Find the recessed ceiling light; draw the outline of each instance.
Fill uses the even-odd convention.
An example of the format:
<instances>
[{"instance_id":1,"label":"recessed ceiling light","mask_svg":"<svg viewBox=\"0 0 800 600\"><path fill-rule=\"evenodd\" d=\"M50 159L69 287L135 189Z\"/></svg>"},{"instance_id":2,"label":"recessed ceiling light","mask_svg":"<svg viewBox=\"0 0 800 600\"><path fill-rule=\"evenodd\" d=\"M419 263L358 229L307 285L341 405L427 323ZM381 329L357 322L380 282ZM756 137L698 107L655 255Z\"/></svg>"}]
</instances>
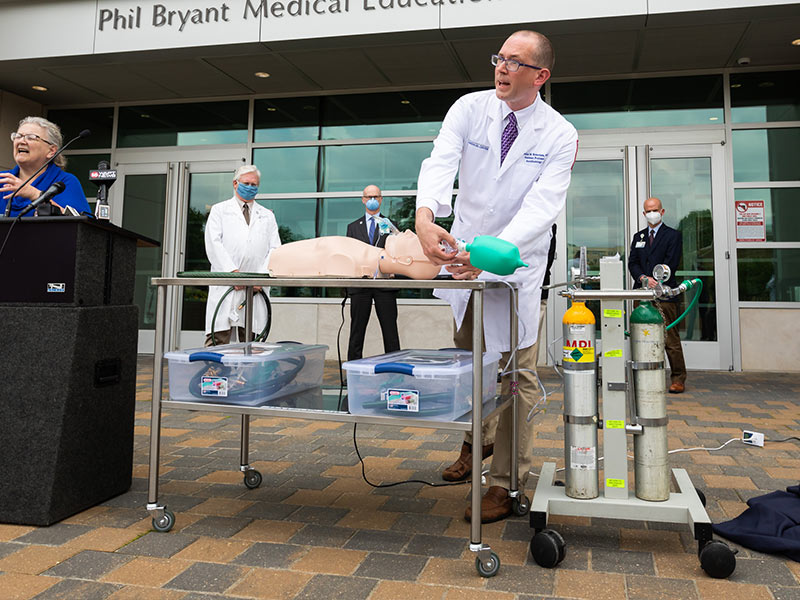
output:
<instances>
[{"instance_id":1,"label":"recessed ceiling light","mask_svg":"<svg viewBox=\"0 0 800 600\"><path fill-rule=\"evenodd\" d=\"M276 112L277 110L277 108L273 107L267 107L267 111L270 112Z\"/></svg>"},{"instance_id":2,"label":"recessed ceiling light","mask_svg":"<svg viewBox=\"0 0 800 600\"><path fill-rule=\"evenodd\" d=\"M800 38L792 40L791 44L796 46L800 46Z\"/></svg>"},{"instance_id":3,"label":"recessed ceiling light","mask_svg":"<svg viewBox=\"0 0 800 600\"><path fill-rule=\"evenodd\" d=\"M774 86L774 82L768 81L763 81L758 84L758 87L763 88L775 87Z\"/></svg>"},{"instance_id":4,"label":"recessed ceiling light","mask_svg":"<svg viewBox=\"0 0 800 600\"><path fill-rule=\"evenodd\" d=\"M402 99L400 103L406 105L410 104L410 101L405 99L403 101Z\"/></svg>"},{"instance_id":5,"label":"recessed ceiling light","mask_svg":"<svg viewBox=\"0 0 800 600\"><path fill-rule=\"evenodd\" d=\"M256 72L253 74L257 77L262 78L268 78L270 77L270 73L266 72Z\"/></svg>"},{"instance_id":6,"label":"recessed ceiling light","mask_svg":"<svg viewBox=\"0 0 800 600\"><path fill-rule=\"evenodd\" d=\"M150 115L145 113L141 113L140 116L142 118L146 118L144 119L150 118Z\"/></svg>"},{"instance_id":7,"label":"recessed ceiling light","mask_svg":"<svg viewBox=\"0 0 800 600\"><path fill-rule=\"evenodd\" d=\"M48 91L48 88L44 86L40 85L33 85L32 88L34 90L44 92Z\"/></svg>"},{"instance_id":8,"label":"recessed ceiling light","mask_svg":"<svg viewBox=\"0 0 800 600\"><path fill-rule=\"evenodd\" d=\"M743 87L741 83L732 83L730 87L734 89Z\"/></svg>"}]
</instances>

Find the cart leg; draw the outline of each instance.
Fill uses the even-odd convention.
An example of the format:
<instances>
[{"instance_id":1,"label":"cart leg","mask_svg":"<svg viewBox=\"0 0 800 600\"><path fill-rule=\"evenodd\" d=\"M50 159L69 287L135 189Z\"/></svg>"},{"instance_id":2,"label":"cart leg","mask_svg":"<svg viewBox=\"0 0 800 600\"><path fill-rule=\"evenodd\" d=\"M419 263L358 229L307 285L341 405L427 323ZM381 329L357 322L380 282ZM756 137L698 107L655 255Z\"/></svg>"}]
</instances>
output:
<instances>
[{"instance_id":1,"label":"cart leg","mask_svg":"<svg viewBox=\"0 0 800 600\"><path fill-rule=\"evenodd\" d=\"M512 398L510 409L512 413L512 428L510 442L510 486L509 495L512 499L515 514L520 515L526 514L530 506L528 500L520 490L519 481L518 432L521 421L518 411L518 386L519 376L517 370L517 355L515 351L518 344L518 320L516 316L518 312L518 295L514 289L509 289L510 307L510 349L512 353L510 366L511 372L511 382L510 386Z\"/></svg>"},{"instance_id":2,"label":"cart leg","mask_svg":"<svg viewBox=\"0 0 800 600\"><path fill-rule=\"evenodd\" d=\"M153 363L150 439L149 469L148 480L148 501L146 508L153 518L153 527L159 531L169 531L175 523L174 514L167 510L165 506L158 505L158 486L160 443L162 379L163 367L162 363L165 326L165 286L157 286L157 301L155 339Z\"/></svg>"},{"instance_id":3,"label":"cart leg","mask_svg":"<svg viewBox=\"0 0 800 600\"><path fill-rule=\"evenodd\" d=\"M482 407L482 379L483 359L482 354L483 338L483 290L476 289L472 291L473 307L472 353L472 423L473 449L482 449L482 426L483 422ZM482 463L482 454L480 450L472 452L471 511L472 516L470 527L470 549L474 546L482 547L481 540L481 489L480 478L476 474L481 473Z\"/></svg>"}]
</instances>

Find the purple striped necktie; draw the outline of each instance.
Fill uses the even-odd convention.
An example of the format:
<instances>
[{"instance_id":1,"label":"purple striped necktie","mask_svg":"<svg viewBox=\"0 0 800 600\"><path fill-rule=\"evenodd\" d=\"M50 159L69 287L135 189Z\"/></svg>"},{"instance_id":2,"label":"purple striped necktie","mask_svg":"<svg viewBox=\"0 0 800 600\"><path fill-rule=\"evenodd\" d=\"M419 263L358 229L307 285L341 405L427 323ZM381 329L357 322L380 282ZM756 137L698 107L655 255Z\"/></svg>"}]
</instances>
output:
<instances>
[{"instance_id":1,"label":"purple striped necktie","mask_svg":"<svg viewBox=\"0 0 800 600\"><path fill-rule=\"evenodd\" d=\"M501 142L501 165L518 134L517 121L513 111L508 116L508 122L502 133Z\"/></svg>"}]
</instances>

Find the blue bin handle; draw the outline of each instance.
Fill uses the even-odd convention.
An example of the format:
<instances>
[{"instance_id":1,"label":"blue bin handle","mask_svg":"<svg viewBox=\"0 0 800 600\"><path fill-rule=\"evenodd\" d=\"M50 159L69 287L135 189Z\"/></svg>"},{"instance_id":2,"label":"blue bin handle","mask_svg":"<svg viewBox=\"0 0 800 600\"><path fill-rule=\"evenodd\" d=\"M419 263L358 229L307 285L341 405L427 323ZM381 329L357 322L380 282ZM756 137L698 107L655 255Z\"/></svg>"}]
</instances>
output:
<instances>
[{"instance_id":1,"label":"blue bin handle","mask_svg":"<svg viewBox=\"0 0 800 600\"><path fill-rule=\"evenodd\" d=\"M215 352L207 351L198 351L200 352L195 352L189 355L189 362L202 361L209 361L214 362L221 363L224 356L224 354Z\"/></svg>"},{"instance_id":2,"label":"blue bin handle","mask_svg":"<svg viewBox=\"0 0 800 600\"><path fill-rule=\"evenodd\" d=\"M376 374L381 373L398 373L408 375L413 375L414 365L408 363L388 362L376 365L374 370Z\"/></svg>"}]
</instances>

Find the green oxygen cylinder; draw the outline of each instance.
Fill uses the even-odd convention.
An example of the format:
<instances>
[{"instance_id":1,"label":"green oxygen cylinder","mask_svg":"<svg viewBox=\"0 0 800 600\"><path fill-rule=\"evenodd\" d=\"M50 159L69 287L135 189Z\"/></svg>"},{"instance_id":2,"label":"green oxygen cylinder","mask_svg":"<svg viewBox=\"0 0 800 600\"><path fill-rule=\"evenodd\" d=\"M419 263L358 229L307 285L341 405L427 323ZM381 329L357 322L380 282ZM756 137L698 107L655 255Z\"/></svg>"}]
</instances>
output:
<instances>
[{"instance_id":1,"label":"green oxygen cylinder","mask_svg":"<svg viewBox=\"0 0 800 600\"><path fill-rule=\"evenodd\" d=\"M457 240L458 251L466 251L470 253L470 261L473 266L482 270L498 275L511 275L518 267L529 267L521 259L519 249L511 242L491 236L483 235L474 238L472 242L468 243L461 239Z\"/></svg>"}]
</instances>

